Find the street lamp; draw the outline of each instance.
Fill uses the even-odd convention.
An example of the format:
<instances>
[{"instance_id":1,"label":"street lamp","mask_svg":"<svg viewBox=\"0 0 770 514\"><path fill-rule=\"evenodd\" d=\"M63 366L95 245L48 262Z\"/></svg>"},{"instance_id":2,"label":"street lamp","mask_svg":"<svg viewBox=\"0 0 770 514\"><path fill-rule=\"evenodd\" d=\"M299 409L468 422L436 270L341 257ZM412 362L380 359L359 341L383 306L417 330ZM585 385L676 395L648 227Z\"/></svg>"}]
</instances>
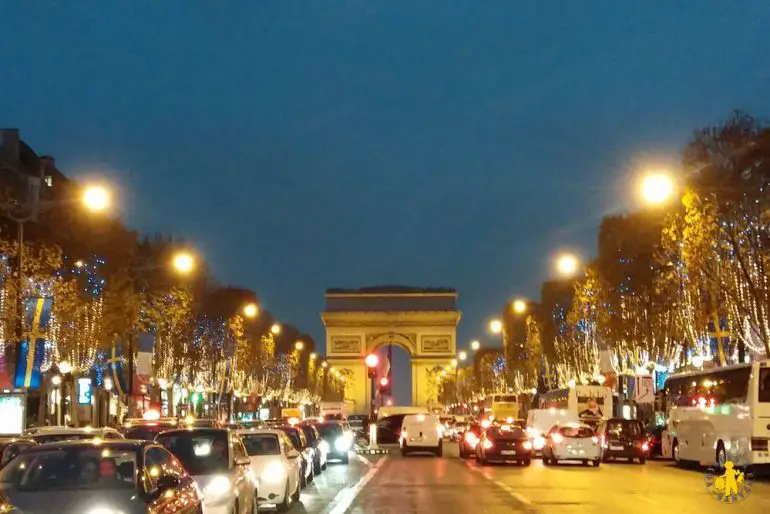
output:
<instances>
[{"instance_id":1,"label":"street lamp","mask_svg":"<svg viewBox=\"0 0 770 514\"><path fill-rule=\"evenodd\" d=\"M172 261L173 268L180 274L188 274L192 272L195 266L195 260L192 254L188 252L184 251L180 251L175 254Z\"/></svg>"},{"instance_id":2,"label":"street lamp","mask_svg":"<svg viewBox=\"0 0 770 514\"><path fill-rule=\"evenodd\" d=\"M501 321L499 319L495 319L489 322L489 329L492 333L497 334L501 334L503 329L503 325Z\"/></svg>"},{"instance_id":3,"label":"street lamp","mask_svg":"<svg viewBox=\"0 0 770 514\"><path fill-rule=\"evenodd\" d=\"M478 351L480 348L480 342L477 340L473 340L472 342L471 340L470 346L473 351Z\"/></svg>"},{"instance_id":4,"label":"street lamp","mask_svg":"<svg viewBox=\"0 0 770 514\"><path fill-rule=\"evenodd\" d=\"M327 368L328 366L328 362L324 360L325 361L322 361L321 365L323 368Z\"/></svg>"},{"instance_id":5,"label":"street lamp","mask_svg":"<svg viewBox=\"0 0 770 514\"><path fill-rule=\"evenodd\" d=\"M274 335L278 335L280 334L282 329L280 324L276 323L274 323L270 328L270 332Z\"/></svg>"},{"instance_id":6,"label":"street lamp","mask_svg":"<svg viewBox=\"0 0 770 514\"><path fill-rule=\"evenodd\" d=\"M523 314L527 309L527 302L522 299L517 299L515 300L514 300L512 305L513 311L517 314Z\"/></svg>"},{"instance_id":7,"label":"street lamp","mask_svg":"<svg viewBox=\"0 0 770 514\"><path fill-rule=\"evenodd\" d=\"M458 357L460 361L465 361L467 358L467 352L463 351L461 351L460 353L459 351Z\"/></svg>"},{"instance_id":8,"label":"street lamp","mask_svg":"<svg viewBox=\"0 0 770 514\"><path fill-rule=\"evenodd\" d=\"M309 360L315 360L317 358L317 354L315 352L311 352L309 355Z\"/></svg>"},{"instance_id":9,"label":"street lamp","mask_svg":"<svg viewBox=\"0 0 770 514\"><path fill-rule=\"evenodd\" d=\"M577 270L579 265L579 261L577 257L573 254L569 253L564 253L559 256L556 261L556 268L559 273L564 276L567 277L571 276L575 274Z\"/></svg>"},{"instance_id":10,"label":"street lamp","mask_svg":"<svg viewBox=\"0 0 770 514\"><path fill-rule=\"evenodd\" d=\"M295 350L301 352L304 348L304 344L302 341L298 340L297 340L294 345Z\"/></svg>"},{"instance_id":11,"label":"street lamp","mask_svg":"<svg viewBox=\"0 0 770 514\"><path fill-rule=\"evenodd\" d=\"M375 419L375 398L376 386L375 382L377 375L377 366L379 362L379 358L376 354L372 353L366 356L365 360L365 364L367 368L367 374L370 381L371 394L370 395L370 411L371 419Z\"/></svg>"},{"instance_id":12,"label":"street lamp","mask_svg":"<svg viewBox=\"0 0 770 514\"><path fill-rule=\"evenodd\" d=\"M674 195L674 182L670 175L664 172L657 172L646 175L641 181L640 190L641 198L646 204L655 206L660 205L668 201Z\"/></svg>"},{"instance_id":13,"label":"street lamp","mask_svg":"<svg viewBox=\"0 0 770 514\"><path fill-rule=\"evenodd\" d=\"M84 206L89 210L93 212L102 212L109 208L111 204L111 195L109 190L103 186L93 185L83 189L81 201Z\"/></svg>"},{"instance_id":14,"label":"street lamp","mask_svg":"<svg viewBox=\"0 0 770 514\"><path fill-rule=\"evenodd\" d=\"M247 304L243 308L243 314L248 318L256 318L259 313L259 309L257 304L252 302Z\"/></svg>"}]
</instances>

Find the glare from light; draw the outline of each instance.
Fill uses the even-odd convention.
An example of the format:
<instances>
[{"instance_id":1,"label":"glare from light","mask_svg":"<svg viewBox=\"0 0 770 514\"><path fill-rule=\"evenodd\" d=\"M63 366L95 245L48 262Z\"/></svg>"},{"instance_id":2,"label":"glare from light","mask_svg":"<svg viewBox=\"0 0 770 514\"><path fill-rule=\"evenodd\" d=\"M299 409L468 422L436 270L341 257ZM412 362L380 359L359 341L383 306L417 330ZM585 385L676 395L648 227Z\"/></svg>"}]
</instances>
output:
<instances>
[{"instance_id":1,"label":"glare from light","mask_svg":"<svg viewBox=\"0 0 770 514\"><path fill-rule=\"evenodd\" d=\"M660 205L671 199L674 193L674 182L670 176L663 172L656 172L648 175L644 177L641 183L641 196L643 201L648 204L654 206Z\"/></svg>"},{"instance_id":2,"label":"glare from light","mask_svg":"<svg viewBox=\"0 0 770 514\"><path fill-rule=\"evenodd\" d=\"M193 256L188 252L179 252L174 255L172 262L173 268L178 272L182 274L187 274L193 271L195 264L195 260Z\"/></svg>"},{"instance_id":3,"label":"glare from light","mask_svg":"<svg viewBox=\"0 0 770 514\"><path fill-rule=\"evenodd\" d=\"M575 274L577 270L579 265L579 261L577 257L572 254L567 253L561 255L557 258L556 265L557 270L561 275L566 276L571 276Z\"/></svg>"},{"instance_id":4,"label":"glare from light","mask_svg":"<svg viewBox=\"0 0 770 514\"><path fill-rule=\"evenodd\" d=\"M480 348L480 342L477 340L473 340L472 342L471 340L470 346L473 351L478 351Z\"/></svg>"},{"instance_id":5,"label":"glare from light","mask_svg":"<svg viewBox=\"0 0 770 514\"><path fill-rule=\"evenodd\" d=\"M51 383L56 387L58 387L61 383L62 380L60 375L56 374L58 375L54 375L51 379Z\"/></svg>"},{"instance_id":6,"label":"glare from light","mask_svg":"<svg viewBox=\"0 0 770 514\"><path fill-rule=\"evenodd\" d=\"M311 352L309 355L309 359L311 360L315 360L317 358L317 354L315 352Z\"/></svg>"},{"instance_id":7,"label":"glare from light","mask_svg":"<svg viewBox=\"0 0 770 514\"><path fill-rule=\"evenodd\" d=\"M323 361L321 364L321 365L323 368L327 368L328 367L328 363L327 361Z\"/></svg>"},{"instance_id":8,"label":"glare from light","mask_svg":"<svg viewBox=\"0 0 770 514\"><path fill-rule=\"evenodd\" d=\"M68 374L72 372L72 365L67 361L63 361L59 363L59 371L63 374Z\"/></svg>"},{"instance_id":9,"label":"glare from light","mask_svg":"<svg viewBox=\"0 0 770 514\"><path fill-rule=\"evenodd\" d=\"M297 342L296 340L294 347L296 351L302 351L304 348L304 344L303 342L298 340Z\"/></svg>"},{"instance_id":10,"label":"glare from light","mask_svg":"<svg viewBox=\"0 0 770 514\"><path fill-rule=\"evenodd\" d=\"M527 302L521 299L517 299L515 300L514 300L512 305L513 309L513 311L517 314L523 314L527 309Z\"/></svg>"},{"instance_id":11,"label":"glare from light","mask_svg":"<svg viewBox=\"0 0 770 514\"><path fill-rule=\"evenodd\" d=\"M570 379L568 382L568 387L571 389L575 389L576 385L576 380L574 379Z\"/></svg>"},{"instance_id":12,"label":"glare from light","mask_svg":"<svg viewBox=\"0 0 770 514\"><path fill-rule=\"evenodd\" d=\"M367 367L372 368L377 366L379 361L379 358L374 354L370 354L366 356L365 362Z\"/></svg>"},{"instance_id":13,"label":"glare from light","mask_svg":"<svg viewBox=\"0 0 770 514\"><path fill-rule=\"evenodd\" d=\"M273 335L278 335L281 333L282 329L280 324L276 323L275 323L271 326L270 330Z\"/></svg>"},{"instance_id":14,"label":"glare from light","mask_svg":"<svg viewBox=\"0 0 770 514\"><path fill-rule=\"evenodd\" d=\"M106 391L110 391L113 389L114 385L112 378L108 377L107 376L104 380L103 384L104 388Z\"/></svg>"},{"instance_id":15,"label":"glare from light","mask_svg":"<svg viewBox=\"0 0 770 514\"><path fill-rule=\"evenodd\" d=\"M501 321L497 319L495 319L489 322L489 330L494 334L501 334L503 329L503 325Z\"/></svg>"},{"instance_id":16,"label":"glare from light","mask_svg":"<svg viewBox=\"0 0 770 514\"><path fill-rule=\"evenodd\" d=\"M460 351L458 355L458 359L461 361L465 361L467 358L467 352L463 351Z\"/></svg>"},{"instance_id":17,"label":"glare from light","mask_svg":"<svg viewBox=\"0 0 770 514\"><path fill-rule=\"evenodd\" d=\"M452 367L455 368L458 366L458 359L452 359L451 364Z\"/></svg>"},{"instance_id":18,"label":"glare from light","mask_svg":"<svg viewBox=\"0 0 770 514\"><path fill-rule=\"evenodd\" d=\"M256 303L247 303L243 308L243 314L248 318L256 318L259 313L259 309Z\"/></svg>"},{"instance_id":19,"label":"glare from light","mask_svg":"<svg viewBox=\"0 0 770 514\"><path fill-rule=\"evenodd\" d=\"M82 195L82 203L87 209L93 212L102 212L109 208L111 201L111 196L109 190L103 186L93 185L84 188Z\"/></svg>"}]
</instances>

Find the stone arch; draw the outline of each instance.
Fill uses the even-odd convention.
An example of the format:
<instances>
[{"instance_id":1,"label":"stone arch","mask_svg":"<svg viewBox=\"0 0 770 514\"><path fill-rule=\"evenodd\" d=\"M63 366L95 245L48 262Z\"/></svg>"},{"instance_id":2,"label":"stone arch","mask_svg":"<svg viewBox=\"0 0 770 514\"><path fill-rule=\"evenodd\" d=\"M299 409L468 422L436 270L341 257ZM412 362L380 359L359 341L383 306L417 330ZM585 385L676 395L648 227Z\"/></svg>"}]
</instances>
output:
<instances>
[{"instance_id":1,"label":"stone arch","mask_svg":"<svg viewBox=\"0 0 770 514\"><path fill-rule=\"evenodd\" d=\"M411 334L404 334L390 331L390 332L378 334L370 334L367 336L366 349L367 354L375 352L380 348L389 344L400 347L409 354L410 358L414 357L418 353L417 349L416 336Z\"/></svg>"}]
</instances>

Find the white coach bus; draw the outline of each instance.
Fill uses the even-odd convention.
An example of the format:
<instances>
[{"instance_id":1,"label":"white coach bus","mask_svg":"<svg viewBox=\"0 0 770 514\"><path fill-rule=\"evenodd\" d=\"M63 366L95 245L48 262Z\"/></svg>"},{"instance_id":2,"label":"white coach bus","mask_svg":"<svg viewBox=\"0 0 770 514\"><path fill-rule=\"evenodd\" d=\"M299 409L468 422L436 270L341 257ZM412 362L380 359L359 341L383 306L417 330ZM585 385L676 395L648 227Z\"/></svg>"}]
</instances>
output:
<instances>
[{"instance_id":1,"label":"white coach bus","mask_svg":"<svg viewBox=\"0 0 770 514\"><path fill-rule=\"evenodd\" d=\"M539 396L539 409L564 409L568 412L576 414L585 422L597 422L603 418L609 418L613 416L613 392L609 387L594 385L577 385L573 388L567 388L550 391Z\"/></svg>"},{"instance_id":2,"label":"white coach bus","mask_svg":"<svg viewBox=\"0 0 770 514\"><path fill-rule=\"evenodd\" d=\"M770 463L768 444L770 437L770 361L765 360L757 362L675 374L668 377L665 386L666 407L668 411L667 429L670 440L672 457L678 465L687 460L705 466L732 460L742 464L759 464Z\"/></svg>"}]
</instances>

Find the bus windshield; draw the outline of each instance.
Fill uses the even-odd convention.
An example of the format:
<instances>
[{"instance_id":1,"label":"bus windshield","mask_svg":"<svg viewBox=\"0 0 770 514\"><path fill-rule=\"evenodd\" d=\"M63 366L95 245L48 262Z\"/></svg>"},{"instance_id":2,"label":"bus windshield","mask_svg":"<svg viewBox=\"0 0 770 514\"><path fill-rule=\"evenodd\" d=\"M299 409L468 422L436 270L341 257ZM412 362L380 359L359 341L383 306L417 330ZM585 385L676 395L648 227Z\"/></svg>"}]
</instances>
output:
<instances>
[{"instance_id":1,"label":"bus windshield","mask_svg":"<svg viewBox=\"0 0 770 514\"><path fill-rule=\"evenodd\" d=\"M516 403L519 401L518 400L517 396L513 395L495 395L493 398L493 403Z\"/></svg>"}]
</instances>

